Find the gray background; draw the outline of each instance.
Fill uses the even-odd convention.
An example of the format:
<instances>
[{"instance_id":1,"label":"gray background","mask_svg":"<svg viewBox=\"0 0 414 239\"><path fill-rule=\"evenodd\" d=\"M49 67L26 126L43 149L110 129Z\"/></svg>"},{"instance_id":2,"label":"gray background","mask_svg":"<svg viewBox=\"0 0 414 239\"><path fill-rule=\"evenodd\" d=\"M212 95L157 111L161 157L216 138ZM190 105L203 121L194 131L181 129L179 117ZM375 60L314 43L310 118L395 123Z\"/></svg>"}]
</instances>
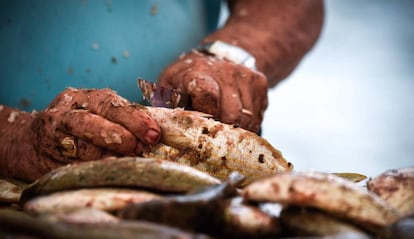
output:
<instances>
[{"instance_id":1,"label":"gray background","mask_svg":"<svg viewBox=\"0 0 414 239\"><path fill-rule=\"evenodd\" d=\"M263 136L273 145L281 150L286 159L292 162L297 170L319 170L331 172L358 172L372 177L388 169L414 165L414 108L413 104L414 84L414 26L414 1L405 0L393 1L380 0L360 1L355 0L337 1L326 1L326 19L321 37L316 45L291 76L272 90L269 95L269 107L265 115Z\"/></svg>"}]
</instances>

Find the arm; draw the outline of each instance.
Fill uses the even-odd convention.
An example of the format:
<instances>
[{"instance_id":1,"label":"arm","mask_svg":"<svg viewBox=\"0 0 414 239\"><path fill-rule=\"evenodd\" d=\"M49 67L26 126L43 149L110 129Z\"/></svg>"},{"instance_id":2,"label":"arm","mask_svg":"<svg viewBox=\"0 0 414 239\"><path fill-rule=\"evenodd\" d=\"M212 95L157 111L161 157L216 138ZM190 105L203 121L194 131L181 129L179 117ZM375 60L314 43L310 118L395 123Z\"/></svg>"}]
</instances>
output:
<instances>
[{"instance_id":1,"label":"arm","mask_svg":"<svg viewBox=\"0 0 414 239\"><path fill-rule=\"evenodd\" d=\"M231 14L225 26L203 40L203 42L211 42L217 40L221 40L230 44L237 45L251 53L255 57L258 70L266 75L268 79L270 88L275 85L291 73L306 53L312 48L320 34L323 22L323 0L318 0L229 0L229 9Z\"/></svg>"},{"instance_id":2,"label":"arm","mask_svg":"<svg viewBox=\"0 0 414 239\"><path fill-rule=\"evenodd\" d=\"M255 57L258 71L253 70L242 65L203 52L193 51L186 54L168 67L161 75L159 79L159 84L178 89L190 95L193 109L211 114L217 119L225 123L237 124L246 129L256 132L260 129L264 114L268 104L267 93L269 87L273 87L290 73L305 54L312 47L320 33L323 20L323 6L321 0L234 0L229 2L231 14L225 26L204 39L204 43L220 40L240 47L247 51Z\"/></svg>"}]
</instances>

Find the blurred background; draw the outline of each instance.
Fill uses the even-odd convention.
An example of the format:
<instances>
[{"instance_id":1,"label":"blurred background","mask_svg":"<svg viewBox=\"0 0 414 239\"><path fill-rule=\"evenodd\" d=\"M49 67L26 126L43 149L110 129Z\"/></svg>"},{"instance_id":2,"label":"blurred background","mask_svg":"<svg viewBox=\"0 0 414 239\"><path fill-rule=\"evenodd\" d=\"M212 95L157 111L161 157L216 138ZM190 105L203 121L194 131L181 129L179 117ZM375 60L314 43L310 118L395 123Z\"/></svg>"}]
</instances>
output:
<instances>
[{"instance_id":1,"label":"blurred background","mask_svg":"<svg viewBox=\"0 0 414 239\"><path fill-rule=\"evenodd\" d=\"M286 159L292 162L297 170L321 170L331 172L357 172L372 177L388 169L414 165L414 26L414 1L406 0L393 1L381 0L373 0L365 1L326 1L326 17L323 32L317 44L291 76L270 92L269 97L270 104L264 119L263 135L272 145L281 150Z\"/></svg>"}]
</instances>

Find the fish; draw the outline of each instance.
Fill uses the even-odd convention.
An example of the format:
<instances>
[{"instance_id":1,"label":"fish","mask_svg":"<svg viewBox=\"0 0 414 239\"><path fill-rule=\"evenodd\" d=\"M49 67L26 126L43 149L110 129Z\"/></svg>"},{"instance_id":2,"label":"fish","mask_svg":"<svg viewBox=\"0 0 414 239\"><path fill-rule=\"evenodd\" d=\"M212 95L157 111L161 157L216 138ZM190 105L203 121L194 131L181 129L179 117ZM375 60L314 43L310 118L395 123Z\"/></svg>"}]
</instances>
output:
<instances>
[{"instance_id":1,"label":"fish","mask_svg":"<svg viewBox=\"0 0 414 239\"><path fill-rule=\"evenodd\" d=\"M88 222L75 222L65 219L61 220L57 217L42 217L30 215L22 211L7 209L0 209L0 233L4 232L7 238L15 238L16 235L25 238L56 238L75 239L79 238L102 239L124 239L141 238L190 239L195 238L204 239L211 238L201 234L187 232L160 224L146 222L130 221L119 221L105 220L109 222L96 223L96 221Z\"/></svg>"},{"instance_id":2,"label":"fish","mask_svg":"<svg viewBox=\"0 0 414 239\"><path fill-rule=\"evenodd\" d=\"M162 196L146 191L121 188L84 188L86 189L71 190L67 190L53 193L37 197L29 201L24 204L24 210L32 214L38 214L54 212L65 212L83 208L92 208L110 212L118 210L124 207L130 203L136 203L145 202L151 200L158 199Z\"/></svg>"},{"instance_id":3,"label":"fish","mask_svg":"<svg viewBox=\"0 0 414 239\"><path fill-rule=\"evenodd\" d=\"M145 153L144 156L151 157L157 157L193 167L218 178L224 180L233 172L238 172L246 177L246 183L283 171L289 171L293 169L293 164L285 160L281 152L270 144L267 140L254 133L231 124L226 124L212 119L210 115L201 112L186 110L179 108L170 109L166 108L148 106L147 109L150 115L159 125L161 129L161 136L160 143L150 148L149 152Z\"/></svg>"},{"instance_id":4,"label":"fish","mask_svg":"<svg viewBox=\"0 0 414 239\"><path fill-rule=\"evenodd\" d=\"M156 191L169 192L186 192L201 186L220 184L220 180L206 173L200 171L191 167L168 161L157 158L139 157L111 157L100 160L83 162L68 165L57 168L44 175L24 189L20 199L20 203L24 203L33 197L59 191L73 189L89 187L141 187Z\"/></svg>"},{"instance_id":5,"label":"fish","mask_svg":"<svg viewBox=\"0 0 414 239\"><path fill-rule=\"evenodd\" d=\"M346 173L340 172L342 173L333 173L334 175L347 179L356 183L360 182L366 179L367 177L367 176L357 173Z\"/></svg>"},{"instance_id":6,"label":"fish","mask_svg":"<svg viewBox=\"0 0 414 239\"><path fill-rule=\"evenodd\" d=\"M219 185L208 186L186 195L164 197L158 200L152 200L147 202L129 205L118 212L118 216L123 219L130 220L142 220L164 224L182 229L200 232L220 238L252 238L277 235L280 230L277 219L270 216L264 212L253 206L243 204L243 198L237 196L237 189L244 179L240 174L233 173L228 180Z\"/></svg>"},{"instance_id":7,"label":"fish","mask_svg":"<svg viewBox=\"0 0 414 239\"><path fill-rule=\"evenodd\" d=\"M22 187L11 182L7 180L0 179L0 202L13 203L18 203L23 190L23 187Z\"/></svg>"},{"instance_id":8,"label":"fish","mask_svg":"<svg viewBox=\"0 0 414 239\"><path fill-rule=\"evenodd\" d=\"M365 226L380 227L390 225L401 217L400 213L375 194L363 188L348 180L329 173L319 172L285 172L260 180L258 180L246 186L241 193L246 200L251 201L266 201L298 206L317 208L323 211L354 222L359 225Z\"/></svg>"},{"instance_id":9,"label":"fish","mask_svg":"<svg viewBox=\"0 0 414 239\"><path fill-rule=\"evenodd\" d=\"M396 222L386 228L385 229L380 237L380 238L385 239L397 239L395 238L402 239L413 239L414 237L414 215L409 215L411 216L406 216L400 219Z\"/></svg>"},{"instance_id":10,"label":"fish","mask_svg":"<svg viewBox=\"0 0 414 239\"><path fill-rule=\"evenodd\" d=\"M226 201L222 211L216 215L221 218L221 229L226 236L240 238L269 238L274 237L280 234L282 230L279 219L272 216L261 210L255 206L249 205L243 202L243 198L239 196Z\"/></svg>"},{"instance_id":11,"label":"fish","mask_svg":"<svg viewBox=\"0 0 414 239\"><path fill-rule=\"evenodd\" d=\"M403 216L406 216L414 214L414 167L408 167L404 168L388 170L374 178L369 180L367 184L368 189L378 195L387 202L393 207L397 209Z\"/></svg>"},{"instance_id":12,"label":"fish","mask_svg":"<svg viewBox=\"0 0 414 239\"><path fill-rule=\"evenodd\" d=\"M108 223L118 223L121 221L116 217L108 212L98 209L90 207L88 208L77 208L67 209L64 211L60 211L58 210L51 212L44 211L36 213L39 219L59 223L57 222L78 223L87 223L91 224ZM25 212L29 213L30 215L34 215L26 210Z\"/></svg>"},{"instance_id":13,"label":"fish","mask_svg":"<svg viewBox=\"0 0 414 239\"><path fill-rule=\"evenodd\" d=\"M370 237L366 232L348 222L343 221L328 214L311 208L297 207L288 207L282 210L280 218L281 223L286 231L288 230L289 234L293 234L293 236L329 236L337 238L348 238L369 239Z\"/></svg>"}]
</instances>

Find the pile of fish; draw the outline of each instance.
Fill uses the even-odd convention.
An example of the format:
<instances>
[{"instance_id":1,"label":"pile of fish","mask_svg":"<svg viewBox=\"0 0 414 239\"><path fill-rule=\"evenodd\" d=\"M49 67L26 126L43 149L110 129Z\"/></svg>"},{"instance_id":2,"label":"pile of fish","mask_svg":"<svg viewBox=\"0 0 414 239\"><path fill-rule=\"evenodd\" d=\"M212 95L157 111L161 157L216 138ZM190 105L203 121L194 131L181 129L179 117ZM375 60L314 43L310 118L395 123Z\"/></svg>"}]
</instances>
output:
<instances>
[{"instance_id":1,"label":"pile of fish","mask_svg":"<svg viewBox=\"0 0 414 239\"><path fill-rule=\"evenodd\" d=\"M0 180L0 238L225 238L414 238L414 167L387 171L362 185L358 174L337 174L321 172L298 172L282 157L281 153L260 137L243 129L217 122L200 113L181 110L149 108L151 115L158 120L163 132L161 143L141 157L114 157L68 165L54 170L28 185L12 180Z\"/></svg>"}]
</instances>

